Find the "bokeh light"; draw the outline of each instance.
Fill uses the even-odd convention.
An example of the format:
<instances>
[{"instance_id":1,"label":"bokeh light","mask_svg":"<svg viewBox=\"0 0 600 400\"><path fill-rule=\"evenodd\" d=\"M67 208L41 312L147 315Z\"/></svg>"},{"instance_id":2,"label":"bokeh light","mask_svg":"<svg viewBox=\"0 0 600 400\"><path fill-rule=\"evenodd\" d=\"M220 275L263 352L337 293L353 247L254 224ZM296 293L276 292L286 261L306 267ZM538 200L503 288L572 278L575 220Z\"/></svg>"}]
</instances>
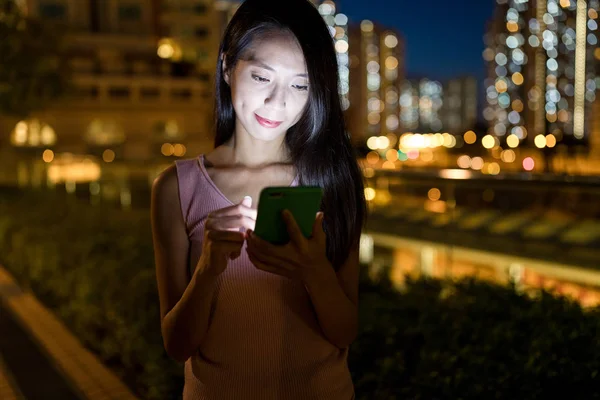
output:
<instances>
[{"instance_id":1,"label":"bokeh light","mask_svg":"<svg viewBox=\"0 0 600 400\"><path fill-rule=\"evenodd\" d=\"M372 201L375 197L376 193L375 189L368 187L364 189L365 199L368 201Z\"/></svg>"},{"instance_id":2,"label":"bokeh light","mask_svg":"<svg viewBox=\"0 0 600 400\"><path fill-rule=\"evenodd\" d=\"M43 161L47 163L49 163L53 161L54 157L54 153L52 150L48 149L47 149L43 152L42 157Z\"/></svg>"},{"instance_id":3,"label":"bokeh light","mask_svg":"<svg viewBox=\"0 0 600 400\"><path fill-rule=\"evenodd\" d=\"M470 130L464 134L464 139L465 143L469 144L473 144L476 142L477 138L477 137L474 131Z\"/></svg>"},{"instance_id":4,"label":"bokeh light","mask_svg":"<svg viewBox=\"0 0 600 400\"><path fill-rule=\"evenodd\" d=\"M471 168L475 170L480 170L482 169L484 164L484 160L480 157L475 157L471 159Z\"/></svg>"},{"instance_id":5,"label":"bokeh light","mask_svg":"<svg viewBox=\"0 0 600 400\"><path fill-rule=\"evenodd\" d=\"M369 164L376 164L380 161L380 157L378 153L374 151L370 151L366 156L366 159Z\"/></svg>"},{"instance_id":6,"label":"bokeh light","mask_svg":"<svg viewBox=\"0 0 600 400\"><path fill-rule=\"evenodd\" d=\"M531 171L534 169L535 165L534 159L530 157L526 157L523 161L522 163L523 167L526 171Z\"/></svg>"},{"instance_id":7,"label":"bokeh light","mask_svg":"<svg viewBox=\"0 0 600 400\"><path fill-rule=\"evenodd\" d=\"M506 142L509 147L514 148L518 147L520 143L520 139L515 135L513 133L506 138Z\"/></svg>"},{"instance_id":8,"label":"bokeh light","mask_svg":"<svg viewBox=\"0 0 600 400\"><path fill-rule=\"evenodd\" d=\"M110 149L107 149L103 151L102 158L105 162L109 163L115 160L116 155L114 151Z\"/></svg>"},{"instance_id":9,"label":"bokeh light","mask_svg":"<svg viewBox=\"0 0 600 400\"><path fill-rule=\"evenodd\" d=\"M431 188L428 192L428 198L432 201L438 201L441 197L441 191L437 188Z\"/></svg>"}]
</instances>

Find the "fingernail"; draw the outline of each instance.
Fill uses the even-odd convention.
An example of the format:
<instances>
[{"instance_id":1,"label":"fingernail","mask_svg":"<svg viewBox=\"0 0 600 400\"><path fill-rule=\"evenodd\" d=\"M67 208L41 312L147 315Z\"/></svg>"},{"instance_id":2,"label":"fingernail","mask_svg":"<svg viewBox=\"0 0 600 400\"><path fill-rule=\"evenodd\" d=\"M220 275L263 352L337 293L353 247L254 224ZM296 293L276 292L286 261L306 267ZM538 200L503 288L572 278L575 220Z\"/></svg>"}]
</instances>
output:
<instances>
[{"instance_id":1,"label":"fingernail","mask_svg":"<svg viewBox=\"0 0 600 400\"><path fill-rule=\"evenodd\" d=\"M252 197L247 195L245 197L244 195L244 200L248 201L252 201Z\"/></svg>"}]
</instances>

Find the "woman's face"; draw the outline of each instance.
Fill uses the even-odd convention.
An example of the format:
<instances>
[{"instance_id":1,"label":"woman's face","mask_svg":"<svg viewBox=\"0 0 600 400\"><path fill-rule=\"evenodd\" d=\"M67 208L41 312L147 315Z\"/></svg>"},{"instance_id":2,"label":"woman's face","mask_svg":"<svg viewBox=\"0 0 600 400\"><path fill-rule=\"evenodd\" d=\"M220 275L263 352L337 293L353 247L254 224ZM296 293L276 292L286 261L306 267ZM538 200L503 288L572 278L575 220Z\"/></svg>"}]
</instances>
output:
<instances>
[{"instance_id":1,"label":"woman's face","mask_svg":"<svg viewBox=\"0 0 600 400\"><path fill-rule=\"evenodd\" d=\"M248 60L239 60L231 75L225 78L231 89L233 106L236 113L236 134L246 132L255 139L270 141L285 135L286 131L298 121L308 100L308 79L305 60L301 48L293 37L288 34L274 34L255 41Z\"/></svg>"}]
</instances>

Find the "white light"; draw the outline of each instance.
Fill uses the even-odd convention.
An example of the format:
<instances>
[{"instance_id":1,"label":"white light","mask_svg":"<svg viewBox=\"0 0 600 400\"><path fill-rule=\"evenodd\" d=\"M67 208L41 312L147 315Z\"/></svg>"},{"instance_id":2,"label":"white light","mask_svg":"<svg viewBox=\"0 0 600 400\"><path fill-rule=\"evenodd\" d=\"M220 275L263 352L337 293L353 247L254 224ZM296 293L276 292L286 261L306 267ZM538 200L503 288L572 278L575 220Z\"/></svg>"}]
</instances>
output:
<instances>
[{"instance_id":1,"label":"white light","mask_svg":"<svg viewBox=\"0 0 600 400\"><path fill-rule=\"evenodd\" d=\"M342 13L335 15L335 23L338 25L342 26L347 25L348 21L348 17L344 14L340 14Z\"/></svg>"},{"instance_id":2,"label":"white light","mask_svg":"<svg viewBox=\"0 0 600 400\"><path fill-rule=\"evenodd\" d=\"M369 264L372 262L374 255L374 241L371 235L365 234L361 234L360 238L359 251L359 255L360 263L365 264Z\"/></svg>"},{"instance_id":3,"label":"white light","mask_svg":"<svg viewBox=\"0 0 600 400\"><path fill-rule=\"evenodd\" d=\"M384 42L385 45L390 48L394 48L397 46L398 42L398 40L396 36L392 34L390 34L385 37Z\"/></svg>"},{"instance_id":4,"label":"white light","mask_svg":"<svg viewBox=\"0 0 600 400\"><path fill-rule=\"evenodd\" d=\"M318 9L321 15L332 15L335 11L335 9L331 4L327 3L323 3L325 4L321 4Z\"/></svg>"},{"instance_id":5,"label":"white light","mask_svg":"<svg viewBox=\"0 0 600 400\"><path fill-rule=\"evenodd\" d=\"M558 68L558 64L556 60L552 58L549 58L547 62L547 68L551 71L556 71Z\"/></svg>"},{"instance_id":6,"label":"white light","mask_svg":"<svg viewBox=\"0 0 600 400\"><path fill-rule=\"evenodd\" d=\"M338 53L346 53L348 50L349 46L347 41L343 40L337 40L335 44L335 48Z\"/></svg>"},{"instance_id":7,"label":"white light","mask_svg":"<svg viewBox=\"0 0 600 400\"><path fill-rule=\"evenodd\" d=\"M576 138L582 139L584 135L585 113L585 74L586 52L586 31L587 5L585 0L577 0L576 32L575 72L575 82L574 113L573 118L574 120L573 133Z\"/></svg>"},{"instance_id":8,"label":"white light","mask_svg":"<svg viewBox=\"0 0 600 400\"><path fill-rule=\"evenodd\" d=\"M514 36L509 36L506 40L506 44L509 48L514 49L518 47L519 43L518 44L518 39Z\"/></svg>"},{"instance_id":9,"label":"white light","mask_svg":"<svg viewBox=\"0 0 600 400\"><path fill-rule=\"evenodd\" d=\"M166 59L170 58L174 55L175 51L174 47L169 43L162 43L164 44L160 44L157 50L157 55L161 58Z\"/></svg>"},{"instance_id":10,"label":"white light","mask_svg":"<svg viewBox=\"0 0 600 400\"><path fill-rule=\"evenodd\" d=\"M444 169L439 172L439 174L442 178L449 179L470 179L472 176L472 172L468 170L458 169Z\"/></svg>"}]
</instances>

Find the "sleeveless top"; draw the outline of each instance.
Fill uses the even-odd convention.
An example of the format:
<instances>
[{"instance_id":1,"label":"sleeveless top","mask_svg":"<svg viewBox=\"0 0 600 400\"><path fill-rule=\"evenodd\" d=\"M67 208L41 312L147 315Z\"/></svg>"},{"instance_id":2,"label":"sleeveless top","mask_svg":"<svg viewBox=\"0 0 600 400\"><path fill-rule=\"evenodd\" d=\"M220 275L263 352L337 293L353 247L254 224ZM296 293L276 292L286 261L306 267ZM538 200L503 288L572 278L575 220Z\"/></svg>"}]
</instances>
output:
<instances>
[{"instance_id":1,"label":"sleeveless top","mask_svg":"<svg viewBox=\"0 0 600 400\"><path fill-rule=\"evenodd\" d=\"M183 400L350 400L354 398L354 389L347 363L347 349L339 349L324 337L307 291L302 283L257 269L249 260L245 243L239 258L229 261L228 267L217 279L206 336L194 355L185 362L185 383L183 393ZM176 161L181 208L190 242L190 265L194 268L201 255L205 220L210 212L233 205L210 179L204 164L204 156L196 158ZM291 186L298 184L295 179Z\"/></svg>"}]
</instances>

